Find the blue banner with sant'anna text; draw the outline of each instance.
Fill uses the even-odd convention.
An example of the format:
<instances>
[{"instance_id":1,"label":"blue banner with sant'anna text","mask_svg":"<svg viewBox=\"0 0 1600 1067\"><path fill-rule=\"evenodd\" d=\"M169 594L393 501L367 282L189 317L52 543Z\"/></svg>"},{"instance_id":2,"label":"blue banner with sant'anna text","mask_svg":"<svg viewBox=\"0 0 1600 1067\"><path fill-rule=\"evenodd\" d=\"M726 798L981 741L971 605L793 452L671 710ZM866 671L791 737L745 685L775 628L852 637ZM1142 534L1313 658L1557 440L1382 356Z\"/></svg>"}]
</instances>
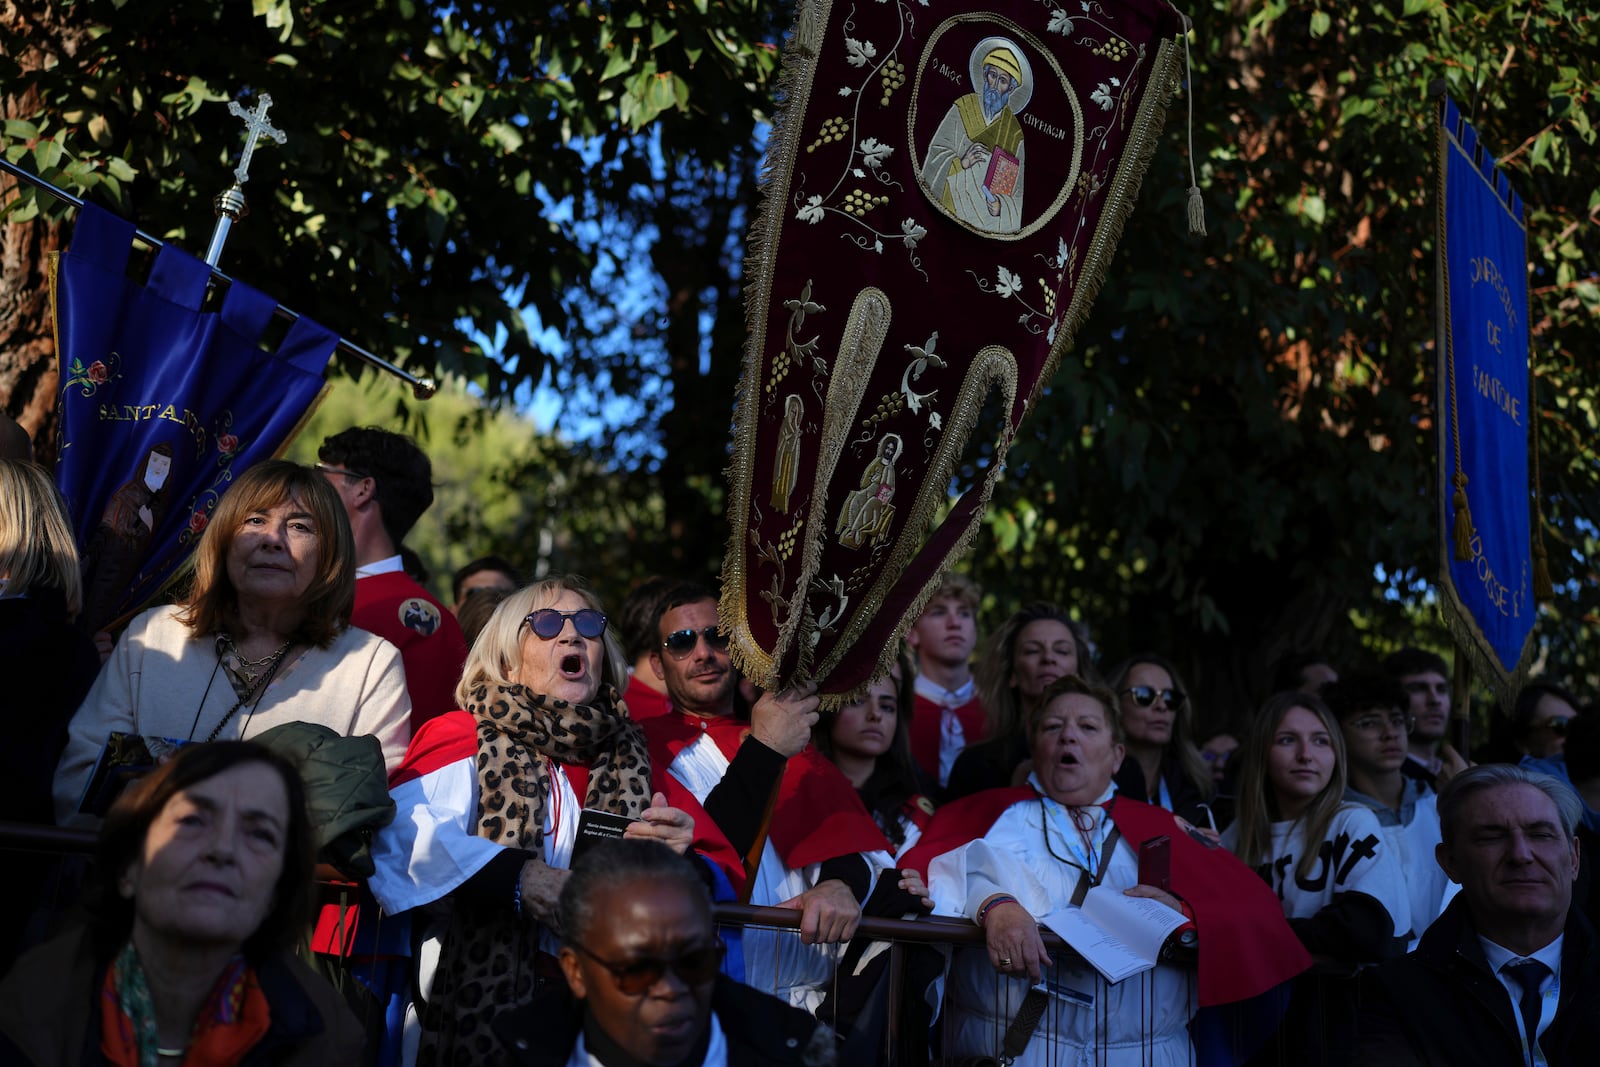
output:
<instances>
[{"instance_id":1,"label":"blue banner with sant'anna text","mask_svg":"<svg viewBox=\"0 0 1600 1067\"><path fill-rule=\"evenodd\" d=\"M1439 112L1438 239L1439 332L1436 379L1441 598L1447 624L1483 679L1504 696L1516 689L1531 657L1534 620L1529 475L1529 332L1526 241L1522 202L1452 101L1443 97Z\"/></svg>"},{"instance_id":2,"label":"blue banner with sant'anna text","mask_svg":"<svg viewBox=\"0 0 1600 1067\"><path fill-rule=\"evenodd\" d=\"M86 204L77 217L70 249L53 262L51 285L60 361L61 444L55 479L69 505L83 562L85 607L80 622L88 630L104 628L154 598L188 558L229 482L247 467L280 451L322 388L324 370L337 344L337 335L301 317L274 347L264 341L277 301L235 280L214 310L203 310L212 271L205 263L169 244L158 250L143 284L127 276L136 227L113 214Z\"/></svg>"}]
</instances>

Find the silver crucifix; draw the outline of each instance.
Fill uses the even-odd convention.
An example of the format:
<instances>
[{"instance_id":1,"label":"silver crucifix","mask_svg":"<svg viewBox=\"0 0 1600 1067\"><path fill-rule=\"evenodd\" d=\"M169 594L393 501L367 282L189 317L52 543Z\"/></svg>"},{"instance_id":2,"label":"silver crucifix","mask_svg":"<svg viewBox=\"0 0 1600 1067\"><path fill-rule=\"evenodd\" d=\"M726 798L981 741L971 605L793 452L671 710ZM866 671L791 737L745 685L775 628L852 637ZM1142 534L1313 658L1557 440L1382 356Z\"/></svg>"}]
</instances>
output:
<instances>
[{"instance_id":1,"label":"silver crucifix","mask_svg":"<svg viewBox=\"0 0 1600 1067\"><path fill-rule=\"evenodd\" d=\"M272 103L272 96L263 92L254 111L248 111L236 101L230 101L229 110L231 114L246 121L246 137L244 150L239 165L234 172L237 183L241 185L248 181L248 168L259 137L265 135L281 146L286 140L285 134L268 123L266 117Z\"/></svg>"},{"instance_id":2,"label":"silver crucifix","mask_svg":"<svg viewBox=\"0 0 1600 1067\"><path fill-rule=\"evenodd\" d=\"M236 101L231 101L229 107L230 113L244 120L246 125L245 146L238 166L234 172L235 181L229 188L214 199L217 222L204 260L212 267L219 266L221 254L232 224L245 216L249 210L241 187L248 181L248 169L259 138L264 135L280 145L286 141L284 133L269 124L266 117L272 101L270 94L262 93L254 110L247 110Z\"/></svg>"}]
</instances>

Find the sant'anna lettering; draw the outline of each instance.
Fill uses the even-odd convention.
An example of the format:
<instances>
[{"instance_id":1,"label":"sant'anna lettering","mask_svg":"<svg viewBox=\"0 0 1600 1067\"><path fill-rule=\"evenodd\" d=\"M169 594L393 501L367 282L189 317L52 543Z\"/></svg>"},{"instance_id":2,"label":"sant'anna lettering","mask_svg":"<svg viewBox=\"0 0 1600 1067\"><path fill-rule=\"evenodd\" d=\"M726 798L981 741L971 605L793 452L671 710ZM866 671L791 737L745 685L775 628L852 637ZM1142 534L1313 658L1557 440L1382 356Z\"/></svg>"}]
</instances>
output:
<instances>
[{"instance_id":1,"label":"sant'anna lettering","mask_svg":"<svg viewBox=\"0 0 1600 1067\"><path fill-rule=\"evenodd\" d=\"M1356 866L1363 860L1376 857L1380 844L1377 835L1369 834L1353 840L1348 832L1341 832L1331 839L1320 842L1317 861L1309 876L1301 877L1296 870L1298 859L1293 853L1287 853L1257 867L1257 873L1272 886L1281 901L1284 897L1284 888L1291 876L1299 890L1308 893L1320 893L1327 888L1331 874L1335 888L1345 885Z\"/></svg>"},{"instance_id":2,"label":"sant'anna lettering","mask_svg":"<svg viewBox=\"0 0 1600 1067\"><path fill-rule=\"evenodd\" d=\"M208 433L202 424L200 415L192 410L172 403L126 404L103 403L97 406L97 418L104 422L142 422L156 420L172 422L181 425L193 435L198 451L204 451Z\"/></svg>"}]
</instances>

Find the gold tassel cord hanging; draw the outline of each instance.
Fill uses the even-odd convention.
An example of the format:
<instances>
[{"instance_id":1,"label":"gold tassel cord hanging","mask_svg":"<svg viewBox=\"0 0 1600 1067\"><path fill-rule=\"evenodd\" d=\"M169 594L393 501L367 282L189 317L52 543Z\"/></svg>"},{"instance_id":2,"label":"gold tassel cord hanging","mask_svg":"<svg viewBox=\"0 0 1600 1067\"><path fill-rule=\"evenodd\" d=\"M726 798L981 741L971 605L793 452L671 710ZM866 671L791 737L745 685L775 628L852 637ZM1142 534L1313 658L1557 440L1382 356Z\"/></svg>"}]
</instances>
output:
<instances>
[{"instance_id":1,"label":"gold tassel cord hanging","mask_svg":"<svg viewBox=\"0 0 1600 1067\"><path fill-rule=\"evenodd\" d=\"M1550 603L1554 598L1553 586L1550 574L1544 537L1539 455L1539 408L1537 399L1535 371L1530 357L1529 373L1528 411L1530 416L1529 437L1532 462L1534 509L1534 523L1531 540L1533 595L1537 603Z\"/></svg>"}]
</instances>

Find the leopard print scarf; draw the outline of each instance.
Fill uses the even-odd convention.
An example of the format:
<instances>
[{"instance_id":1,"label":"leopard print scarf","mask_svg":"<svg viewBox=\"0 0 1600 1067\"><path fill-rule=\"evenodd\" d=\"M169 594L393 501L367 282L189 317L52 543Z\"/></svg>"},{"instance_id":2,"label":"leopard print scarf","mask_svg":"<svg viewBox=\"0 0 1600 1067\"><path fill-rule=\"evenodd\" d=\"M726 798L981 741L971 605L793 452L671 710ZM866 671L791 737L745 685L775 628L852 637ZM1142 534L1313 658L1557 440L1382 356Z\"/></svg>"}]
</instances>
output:
<instances>
[{"instance_id":1,"label":"leopard print scarf","mask_svg":"<svg viewBox=\"0 0 1600 1067\"><path fill-rule=\"evenodd\" d=\"M524 687L483 685L474 689L465 709L477 719L479 804L473 831L490 841L542 855L543 828L552 787L546 758L590 767L584 807L637 816L650 802L648 745L641 730L629 718L614 688L605 685L593 704L575 704L527 691ZM423 1013L418 1066L503 1064L499 1043L489 1026L495 1014L530 1003L536 988L534 964L539 942L538 927L529 917L517 915L509 898L491 908L454 901L431 994Z\"/></svg>"}]
</instances>

